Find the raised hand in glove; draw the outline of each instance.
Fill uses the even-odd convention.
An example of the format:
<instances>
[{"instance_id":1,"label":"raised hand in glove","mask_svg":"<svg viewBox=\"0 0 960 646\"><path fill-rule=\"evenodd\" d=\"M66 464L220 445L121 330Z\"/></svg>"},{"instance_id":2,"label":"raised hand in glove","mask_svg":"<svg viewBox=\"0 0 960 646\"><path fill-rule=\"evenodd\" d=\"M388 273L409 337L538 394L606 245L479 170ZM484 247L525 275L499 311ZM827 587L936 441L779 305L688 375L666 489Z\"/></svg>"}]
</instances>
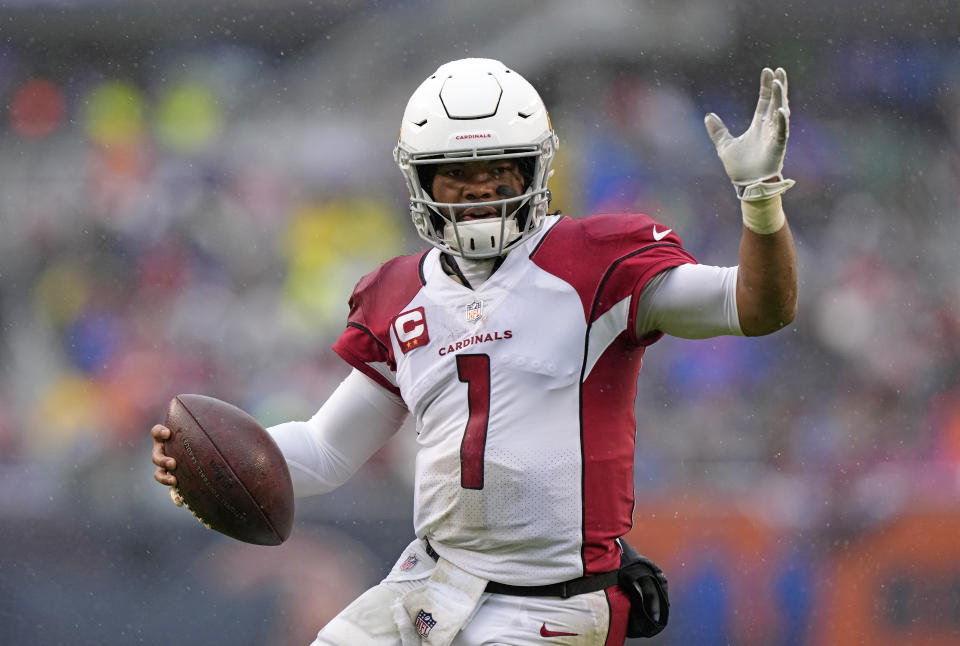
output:
<instances>
[{"instance_id":1,"label":"raised hand in glove","mask_svg":"<svg viewBox=\"0 0 960 646\"><path fill-rule=\"evenodd\" d=\"M764 200L783 193L796 183L792 180L783 178L781 174L789 131L789 119L790 113L787 95L787 77L784 68L777 68L775 72L765 67L761 73L760 93L754 117L748 129L738 137L733 137L720 118L712 112L705 116L704 122L727 174L733 183L740 199L747 202Z\"/></svg>"}]
</instances>

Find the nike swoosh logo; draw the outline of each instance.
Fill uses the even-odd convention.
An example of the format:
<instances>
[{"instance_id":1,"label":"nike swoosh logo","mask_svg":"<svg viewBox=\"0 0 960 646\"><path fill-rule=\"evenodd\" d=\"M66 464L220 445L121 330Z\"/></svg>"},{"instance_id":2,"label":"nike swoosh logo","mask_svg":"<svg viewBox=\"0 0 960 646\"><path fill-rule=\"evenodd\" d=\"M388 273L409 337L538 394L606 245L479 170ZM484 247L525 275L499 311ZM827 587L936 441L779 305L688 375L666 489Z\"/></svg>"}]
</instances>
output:
<instances>
[{"instance_id":1,"label":"nike swoosh logo","mask_svg":"<svg viewBox=\"0 0 960 646\"><path fill-rule=\"evenodd\" d=\"M657 241L661 240L665 237L672 232L672 229L667 229L661 232L657 231L656 225L654 225L652 235L653 233L653 238Z\"/></svg>"},{"instance_id":2,"label":"nike swoosh logo","mask_svg":"<svg viewBox=\"0 0 960 646\"><path fill-rule=\"evenodd\" d=\"M558 631L554 631L547 629L545 623L543 623L540 630L540 635L543 637L575 636L579 635L577 633L564 632Z\"/></svg>"}]
</instances>

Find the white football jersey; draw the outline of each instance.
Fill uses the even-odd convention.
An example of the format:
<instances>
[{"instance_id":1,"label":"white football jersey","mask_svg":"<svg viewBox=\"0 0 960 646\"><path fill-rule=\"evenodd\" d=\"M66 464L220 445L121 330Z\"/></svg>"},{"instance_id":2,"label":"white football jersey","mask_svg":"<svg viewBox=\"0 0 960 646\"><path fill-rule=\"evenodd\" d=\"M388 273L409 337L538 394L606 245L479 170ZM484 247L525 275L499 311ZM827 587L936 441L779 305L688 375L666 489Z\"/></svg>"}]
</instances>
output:
<instances>
[{"instance_id":1,"label":"white football jersey","mask_svg":"<svg viewBox=\"0 0 960 646\"><path fill-rule=\"evenodd\" d=\"M403 399L415 419L419 446L416 458L414 523L417 536L429 540L438 553L466 570L491 580L518 585L546 584L618 568L619 550L614 541L630 529L632 521L636 383L644 348L661 335L636 338L634 320L637 296L649 279L667 268L694 261L671 231L646 216L619 214L576 219L549 216L541 232L512 250L492 276L476 289L466 288L442 270L439 250L393 259L361 280L353 293L347 329L333 348L348 362Z\"/></svg>"}]
</instances>

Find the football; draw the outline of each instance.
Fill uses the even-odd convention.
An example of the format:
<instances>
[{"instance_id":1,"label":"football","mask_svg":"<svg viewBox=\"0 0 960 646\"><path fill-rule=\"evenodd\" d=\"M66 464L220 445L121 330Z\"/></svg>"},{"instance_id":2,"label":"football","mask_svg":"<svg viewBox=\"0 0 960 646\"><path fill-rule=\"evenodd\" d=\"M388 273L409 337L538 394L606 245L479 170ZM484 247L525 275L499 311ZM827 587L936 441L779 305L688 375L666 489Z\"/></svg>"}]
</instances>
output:
<instances>
[{"instance_id":1,"label":"football","mask_svg":"<svg viewBox=\"0 0 960 646\"><path fill-rule=\"evenodd\" d=\"M285 460L275 441L255 419L238 407L215 398L194 394L181 394L170 401L165 423L172 435L164 444L164 452L178 461L173 474L177 479L176 492L192 513L206 526L238 540L259 545L279 545L290 535L294 514L294 501L291 477Z\"/></svg>"}]
</instances>

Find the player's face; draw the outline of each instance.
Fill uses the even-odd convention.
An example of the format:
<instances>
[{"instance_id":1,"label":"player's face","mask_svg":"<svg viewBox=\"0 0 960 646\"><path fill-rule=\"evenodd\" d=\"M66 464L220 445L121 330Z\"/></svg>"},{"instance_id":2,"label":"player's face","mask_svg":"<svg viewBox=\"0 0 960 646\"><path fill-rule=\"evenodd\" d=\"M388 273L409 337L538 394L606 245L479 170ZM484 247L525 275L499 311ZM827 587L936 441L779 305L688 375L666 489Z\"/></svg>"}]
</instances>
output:
<instances>
[{"instance_id":1,"label":"player's face","mask_svg":"<svg viewBox=\"0 0 960 646\"><path fill-rule=\"evenodd\" d=\"M431 187L434 201L447 203L463 203L495 201L519 195L524 189L524 180L516 162L510 159L499 160L439 164ZM464 209L456 209L455 214L458 221L467 221L501 216L500 207L475 206Z\"/></svg>"}]
</instances>

